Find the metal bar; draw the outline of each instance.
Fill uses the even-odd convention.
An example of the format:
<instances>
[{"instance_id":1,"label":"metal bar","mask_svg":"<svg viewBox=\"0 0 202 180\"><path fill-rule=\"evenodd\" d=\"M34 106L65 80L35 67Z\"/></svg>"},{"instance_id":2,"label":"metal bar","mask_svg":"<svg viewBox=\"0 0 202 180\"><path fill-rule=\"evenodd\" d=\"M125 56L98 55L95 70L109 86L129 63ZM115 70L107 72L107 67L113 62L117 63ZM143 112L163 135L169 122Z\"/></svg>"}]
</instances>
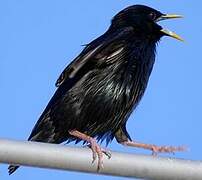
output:
<instances>
[{"instance_id":1,"label":"metal bar","mask_svg":"<svg viewBox=\"0 0 202 180\"><path fill-rule=\"evenodd\" d=\"M97 162L92 163L92 153L90 149L86 148L82 148L70 147L62 145L49 144L45 143L29 142L16 141L4 139L0 139L0 163L16 164L28 166L32 166L44 168L48 168L66 170L84 172L101 174L117 176L143 178L147 179L151 179L182 180L202 180L202 161L195 161L179 159L155 157L151 156L121 153L116 152L112 152L112 156L110 160L105 156L104 163L104 168L97 172Z\"/></svg>"}]
</instances>

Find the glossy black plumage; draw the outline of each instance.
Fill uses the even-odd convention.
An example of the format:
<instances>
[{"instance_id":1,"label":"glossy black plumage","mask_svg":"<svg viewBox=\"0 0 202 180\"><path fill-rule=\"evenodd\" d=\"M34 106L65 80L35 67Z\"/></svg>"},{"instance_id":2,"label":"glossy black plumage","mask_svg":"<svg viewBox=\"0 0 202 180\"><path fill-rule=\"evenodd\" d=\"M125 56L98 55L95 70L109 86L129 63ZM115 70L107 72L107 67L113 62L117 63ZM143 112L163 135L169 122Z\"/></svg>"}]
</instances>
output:
<instances>
[{"instance_id":1,"label":"glossy black plumage","mask_svg":"<svg viewBox=\"0 0 202 180\"><path fill-rule=\"evenodd\" d=\"M54 95L48 104L35 126L28 140L35 141L53 143L61 143L65 141L79 140L69 135L68 130L75 129L99 140L105 140L109 143L115 136L119 143L130 138L126 128L126 122L133 109L137 106L143 95L146 88L155 59L156 44L164 34L159 30L163 29L154 21L162 15L160 12L148 7L140 5L135 5L127 8L120 12L113 18L112 23L108 30L102 35L87 45L78 57L73 60L71 64L67 66L60 76L56 83L57 89ZM8 172L13 173L17 167L11 165Z\"/></svg>"}]
</instances>

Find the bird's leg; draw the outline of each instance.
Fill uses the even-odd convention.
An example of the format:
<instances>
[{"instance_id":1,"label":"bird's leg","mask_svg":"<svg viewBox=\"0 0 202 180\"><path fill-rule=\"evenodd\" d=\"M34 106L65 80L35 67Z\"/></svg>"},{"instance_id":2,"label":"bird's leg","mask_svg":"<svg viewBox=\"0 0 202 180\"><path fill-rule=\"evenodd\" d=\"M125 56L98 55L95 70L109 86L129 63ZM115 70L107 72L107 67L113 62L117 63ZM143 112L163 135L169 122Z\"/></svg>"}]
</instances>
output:
<instances>
[{"instance_id":1,"label":"bird's leg","mask_svg":"<svg viewBox=\"0 0 202 180\"><path fill-rule=\"evenodd\" d=\"M87 135L76 130L72 130L68 131L70 135L71 135L78 138L88 142L90 145L90 147L92 151L93 155L93 159L92 164L95 161L97 156L98 156L98 165L97 170L99 171L102 167L103 169L103 153L104 153L109 157L110 157L109 153L104 149L100 147L97 143L95 139Z\"/></svg>"},{"instance_id":2,"label":"bird's leg","mask_svg":"<svg viewBox=\"0 0 202 180\"><path fill-rule=\"evenodd\" d=\"M128 146L141 148L151 150L153 155L157 155L157 153L173 153L177 151L185 151L186 149L186 147L182 146L176 146L178 147L172 146L159 146L152 144L148 144L136 142L127 140L128 141L119 142L123 145Z\"/></svg>"}]
</instances>

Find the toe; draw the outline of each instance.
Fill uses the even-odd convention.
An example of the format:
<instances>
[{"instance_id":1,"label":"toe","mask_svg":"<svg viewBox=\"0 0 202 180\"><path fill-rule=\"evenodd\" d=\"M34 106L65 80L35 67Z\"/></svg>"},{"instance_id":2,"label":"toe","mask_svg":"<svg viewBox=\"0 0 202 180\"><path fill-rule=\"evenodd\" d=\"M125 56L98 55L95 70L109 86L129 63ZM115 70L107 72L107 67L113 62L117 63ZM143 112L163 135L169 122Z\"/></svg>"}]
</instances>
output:
<instances>
[{"instance_id":1,"label":"toe","mask_svg":"<svg viewBox=\"0 0 202 180\"><path fill-rule=\"evenodd\" d=\"M99 145L96 146L96 150L98 157L98 164L97 171L98 171L104 167L103 162L103 155L102 150Z\"/></svg>"}]
</instances>

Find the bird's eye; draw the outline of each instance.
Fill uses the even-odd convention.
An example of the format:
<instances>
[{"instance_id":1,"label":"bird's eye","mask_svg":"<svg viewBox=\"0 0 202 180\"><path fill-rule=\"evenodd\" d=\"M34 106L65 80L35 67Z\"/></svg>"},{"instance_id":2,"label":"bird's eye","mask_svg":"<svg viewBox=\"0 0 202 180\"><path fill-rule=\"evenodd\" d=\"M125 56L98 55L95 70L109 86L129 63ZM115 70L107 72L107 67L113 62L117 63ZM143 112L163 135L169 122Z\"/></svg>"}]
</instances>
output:
<instances>
[{"instance_id":1,"label":"bird's eye","mask_svg":"<svg viewBox=\"0 0 202 180\"><path fill-rule=\"evenodd\" d=\"M156 18L156 14L153 12L152 11L149 15L149 16L151 20L155 20Z\"/></svg>"}]
</instances>

